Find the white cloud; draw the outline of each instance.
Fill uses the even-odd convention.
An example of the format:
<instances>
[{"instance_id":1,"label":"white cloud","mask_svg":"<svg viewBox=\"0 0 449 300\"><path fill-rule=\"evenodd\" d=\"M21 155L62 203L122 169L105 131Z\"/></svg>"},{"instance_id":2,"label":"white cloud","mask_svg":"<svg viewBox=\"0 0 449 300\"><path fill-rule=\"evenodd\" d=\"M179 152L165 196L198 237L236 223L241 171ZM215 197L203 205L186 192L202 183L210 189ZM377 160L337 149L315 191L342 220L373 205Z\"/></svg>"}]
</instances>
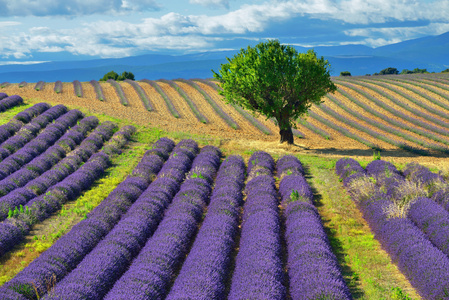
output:
<instances>
[{"instance_id":1,"label":"white cloud","mask_svg":"<svg viewBox=\"0 0 449 300\"><path fill-rule=\"evenodd\" d=\"M192 4L198 4L206 7L217 8L224 8L229 9L229 0L189 0L189 3Z\"/></svg>"},{"instance_id":2,"label":"white cloud","mask_svg":"<svg viewBox=\"0 0 449 300\"><path fill-rule=\"evenodd\" d=\"M213 48L216 42L237 37L246 38L249 33L257 37L275 22L304 17L317 19L339 21L344 24L361 25L378 24L367 28L349 29L343 32L350 37L359 37L359 40L352 38L353 43L365 44L371 46L378 46L424 35L438 34L449 31L449 0L436 0L432 3L415 0L294 0L272 0L261 4L243 5L238 9L219 15L212 16L202 15L185 15L175 12L171 12L156 18L147 18L131 23L118 19L112 22L100 21L83 24L74 29L54 29L46 27L33 27L27 32L4 37L0 47L0 52L3 56L19 58L29 56L31 52L38 51L52 52L67 51L75 54L96 55L103 57L117 57L128 56L140 51L173 50L207 50ZM98 13L113 13L148 8L157 9L156 0L81 0L67 1L45 0L40 1L24 0L10 1L0 0L0 7L4 6L7 13L19 15L44 15L48 14L75 15ZM390 25L401 21L419 21L429 25L418 27L394 27ZM217 4L223 5L229 2L222 0L190 0L190 3L206 5ZM20 25L18 22L0 22L0 27ZM345 43L345 41L330 41L326 44ZM379 28L382 24L387 22L389 27Z\"/></svg>"},{"instance_id":3,"label":"white cloud","mask_svg":"<svg viewBox=\"0 0 449 300\"><path fill-rule=\"evenodd\" d=\"M97 14L108 14L135 11L139 11L158 10L160 7L155 0L73 0L69 1L53 0L16 0L12 1L8 0L0 0L0 6L2 9L0 12L0 16L56 16L75 16Z\"/></svg>"}]
</instances>

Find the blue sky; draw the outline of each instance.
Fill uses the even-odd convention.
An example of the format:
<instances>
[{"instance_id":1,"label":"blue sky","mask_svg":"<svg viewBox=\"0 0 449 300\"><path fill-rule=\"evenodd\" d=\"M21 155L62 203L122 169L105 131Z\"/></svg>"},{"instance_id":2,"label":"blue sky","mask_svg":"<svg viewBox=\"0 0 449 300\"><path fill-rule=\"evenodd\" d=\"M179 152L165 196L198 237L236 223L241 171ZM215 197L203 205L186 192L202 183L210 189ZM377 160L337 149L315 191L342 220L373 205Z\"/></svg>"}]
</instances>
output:
<instances>
[{"instance_id":1,"label":"blue sky","mask_svg":"<svg viewBox=\"0 0 449 300\"><path fill-rule=\"evenodd\" d=\"M166 0L76 0L67 1L46 0L0 0L0 61L31 61L82 58L105 58L122 57L150 53L178 54L229 49L237 49L272 38L277 38L283 43L301 46L312 46L357 44L376 47L429 35L438 35L449 31L449 0L273 0L269 1L243 0L186 0L182 1Z\"/></svg>"}]
</instances>

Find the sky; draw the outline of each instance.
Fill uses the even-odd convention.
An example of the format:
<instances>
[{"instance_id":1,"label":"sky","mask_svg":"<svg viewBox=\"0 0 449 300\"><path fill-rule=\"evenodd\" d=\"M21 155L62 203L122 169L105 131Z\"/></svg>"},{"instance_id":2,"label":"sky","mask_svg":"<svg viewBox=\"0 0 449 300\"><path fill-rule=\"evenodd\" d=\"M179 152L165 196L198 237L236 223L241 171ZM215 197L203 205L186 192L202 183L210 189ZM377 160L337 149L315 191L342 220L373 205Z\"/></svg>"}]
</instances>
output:
<instances>
[{"instance_id":1,"label":"sky","mask_svg":"<svg viewBox=\"0 0 449 300\"><path fill-rule=\"evenodd\" d=\"M163 0L0 0L0 61L7 62L21 61L29 63L45 60L66 60L86 58L115 58L153 53L170 54L185 54L197 52L240 49L270 39L277 39L282 43L306 47L357 44L375 48L385 45L425 36L442 34L449 31L449 0L267 0L187 0L181 1Z\"/></svg>"}]
</instances>

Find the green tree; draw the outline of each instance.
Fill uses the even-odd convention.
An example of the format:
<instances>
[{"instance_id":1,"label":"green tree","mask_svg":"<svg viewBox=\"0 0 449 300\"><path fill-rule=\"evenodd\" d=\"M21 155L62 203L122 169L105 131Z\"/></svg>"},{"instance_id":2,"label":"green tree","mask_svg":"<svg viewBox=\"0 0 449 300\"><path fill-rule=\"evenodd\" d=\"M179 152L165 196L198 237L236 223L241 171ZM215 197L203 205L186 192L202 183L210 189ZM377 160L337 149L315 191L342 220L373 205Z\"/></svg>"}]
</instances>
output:
<instances>
[{"instance_id":1,"label":"green tree","mask_svg":"<svg viewBox=\"0 0 449 300\"><path fill-rule=\"evenodd\" d=\"M117 79L119 75L114 71L111 71L107 73L99 80L102 81L107 81L109 79L117 80Z\"/></svg>"},{"instance_id":2,"label":"green tree","mask_svg":"<svg viewBox=\"0 0 449 300\"><path fill-rule=\"evenodd\" d=\"M352 76L350 72L348 71L342 71L341 73L340 71L340 76Z\"/></svg>"},{"instance_id":3,"label":"green tree","mask_svg":"<svg viewBox=\"0 0 449 300\"><path fill-rule=\"evenodd\" d=\"M122 81L127 79L131 80L135 80L135 77L133 73L124 71L120 76L118 76L117 80Z\"/></svg>"},{"instance_id":4,"label":"green tree","mask_svg":"<svg viewBox=\"0 0 449 300\"><path fill-rule=\"evenodd\" d=\"M291 46L281 45L278 40L269 40L268 42L260 43L254 47L243 49L232 58L227 58L228 63L222 64L218 74L212 70L215 78L221 83L222 90L220 94L224 96L224 100L228 103L235 104L270 118L274 118L280 129L280 142L286 142L293 145L292 125L294 127L297 119L308 111L312 104L322 104L321 98L328 92L334 92L337 88L330 79L330 64L323 57L317 58L316 54L312 49L305 53L299 53Z\"/></svg>"},{"instance_id":5,"label":"green tree","mask_svg":"<svg viewBox=\"0 0 449 300\"><path fill-rule=\"evenodd\" d=\"M380 75L395 75L399 74L399 71L395 68L390 67L385 69L384 69L379 72Z\"/></svg>"},{"instance_id":6,"label":"green tree","mask_svg":"<svg viewBox=\"0 0 449 300\"><path fill-rule=\"evenodd\" d=\"M446 69L440 72L443 73L449 73L449 68L447 69Z\"/></svg>"}]
</instances>

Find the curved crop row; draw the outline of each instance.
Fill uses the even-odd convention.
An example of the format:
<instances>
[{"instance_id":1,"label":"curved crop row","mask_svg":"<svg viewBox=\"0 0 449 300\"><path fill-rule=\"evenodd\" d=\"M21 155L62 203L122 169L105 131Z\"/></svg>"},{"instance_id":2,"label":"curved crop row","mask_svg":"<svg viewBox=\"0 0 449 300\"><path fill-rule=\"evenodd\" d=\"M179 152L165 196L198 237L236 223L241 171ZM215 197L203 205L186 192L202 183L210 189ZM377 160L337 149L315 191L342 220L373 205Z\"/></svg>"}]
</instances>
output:
<instances>
[{"instance_id":1,"label":"curved crop row","mask_svg":"<svg viewBox=\"0 0 449 300\"><path fill-rule=\"evenodd\" d=\"M238 253L236 258L230 291L228 299L285 299L286 291L284 284L284 272L281 257L281 233L277 194L273 177L274 161L269 154L260 151L254 153L249 160L247 172L249 177L245 188L246 200L243 207L242 228Z\"/></svg>"},{"instance_id":2,"label":"curved crop row","mask_svg":"<svg viewBox=\"0 0 449 300\"><path fill-rule=\"evenodd\" d=\"M13 96L5 97L1 100L0 101L0 112L1 112L5 111L15 106L19 105L23 103L23 99L19 96L15 95L11 95Z\"/></svg>"},{"instance_id":3,"label":"curved crop row","mask_svg":"<svg viewBox=\"0 0 449 300\"><path fill-rule=\"evenodd\" d=\"M398 181L393 179L397 176L401 176L392 166L381 161L375 161L367 165L368 174L376 177L378 187L373 186L373 183L363 178L364 174L359 170L359 166L351 166L341 173L342 165L346 164L347 160L339 160L336 166L337 172L344 181L348 170L354 171L352 180L347 182L353 199L357 204L379 241L411 283L425 299L446 299L449 294L449 258L429 241L424 234L410 219L402 217L390 217L386 211L392 204L393 193L391 188L398 185ZM358 178L354 174L361 174Z\"/></svg>"},{"instance_id":4,"label":"curved crop row","mask_svg":"<svg viewBox=\"0 0 449 300\"><path fill-rule=\"evenodd\" d=\"M166 298L171 300L178 299L226 299L226 280L229 276L231 264L231 254L234 248L235 239L238 231L240 207L243 199L242 192L245 176L245 165L243 159L238 156L228 156L222 163L218 171L206 216L193 245L170 292Z\"/></svg>"},{"instance_id":5,"label":"curved crop row","mask_svg":"<svg viewBox=\"0 0 449 300\"><path fill-rule=\"evenodd\" d=\"M136 82L134 80L126 79L125 82L129 83L134 89L139 96L145 108L149 111L153 111L154 109L148 96L141 86Z\"/></svg>"},{"instance_id":6,"label":"curved crop row","mask_svg":"<svg viewBox=\"0 0 449 300\"><path fill-rule=\"evenodd\" d=\"M16 197L13 201L22 201L26 203L24 211L13 217L7 219L0 224L0 256L22 240L23 236L28 233L32 225L46 218L52 213L60 208L61 204L75 197L84 190L90 187L93 182L103 174L105 168L109 166L110 162L109 156L102 151L93 155L81 166L84 156L89 156L92 150L96 151L97 145L93 144L94 140L87 138L88 142L84 143L84 148L77 152L77 156L73 155L69 156L54 167L22 188L12 193L8 194L8 197ZM126 128L114 133L115 136L119 135L129 138L129 134L134 128ZM34 190L40 195L41 189L46 190L46 193L36 197ZM119 144L111 146L115 147L124 145ZM103 144L102 140L97 144ZM52 175L46 173L51 171ZM101 130L106 128L97 128Z\"/></svg>"},{"instance_id":7,"label":"curved crop row","mask_svg":"<svg viewBox=\"0 0 449 300\"><path fill-rule=\"evenodd\" d=\"M67 131L55 144L47 149L43 154L36 157L16 172L0 181L0 196L2 197L14 190L25 185L51 168L56 164L79 144L84 140L88 132L95 128L98 124L99 120L95 117L88 117L81 120L78 125L74 126L71 130ZM0 220L4 219L9 209L15 208L8 206L9 202L2 198L0 198Z\"/></svg>"},{"instance_id":8,"label":"curved crop row","mask_svg":"<svg viewBox=\"0 0 449 300\"><path fill-rule=\"evenodd\" d=\"M332 251L319 214L313 203L313 193L304 176L304 170L299 160L293 156L282 156L277 163L277 176L281 178L279 189L282 199L281 203L285 210L286 228L286 238L288 257L287 267L289 276L290 294L292 299L353 299L342 276L337 259Z\"/></svg>"},{"instance_id":9,"label":"curved crop row","mask_svg":"<svg viewBox=\"0 0 449 300\"><path fill-rule=\"evenodd\" d=\"M50 108L50 105L43 103L39 103L21 112L14 116L12 120L5 124L0 126L0 144L12 136L21 129L24 124L30 122L32 118L37 116L45 111Z\"/></svg>"},{"instance_id":10,"label":"curved crop row","mask_svg":"<svg viewBox=\"0 0 449 300\"><path fill-rule=\"evenodd\" d=\"M255 118L239 106L232 104L230 105L247 120L255 127L265 134L267 135L271 135L272 134L270 130L266 126L261 123ZM217 91L219 91L221 88L213 82L212 81L197 79L196 80L209 85Z\"/></svg>"},{"instance_id":11,"label":"curved crop row","mask_svg":"<svg viewBox=\"0 0 449 300\"><path fill-rule=\"evenodd\" d=\"M91 80L90 82L93 87L94 87L97 97L97 99L101 101L105 101L105 97L103 91L103 90L99 82L95 80Z\"/></svg>"},{"instance_id":12,"label":"curved crop row","mask_svg":"<svg viewBox=\"0 0 449 300\"><path fill-rule=\"evenodd\" d=\"M176 192L192 162L190 157L181 152L181 145L175 148L171 157L176 157L167 162L172 168L163 167L153 183L130 207L128 211L113 228L89 254L82 260L78 266L61 281L44 299L77 299L82 298L97 299L102 298L120 277L154 231L162 212ZM162 191L160 185L163 181L166 185L162 190L169 189L171 193L166 199L165 205L160 206L159 216L155 218L156 211L150 214L148 210L154 207L154 200L160 201L159 196L154 199L155 193ZM176 174L180 175L174 180L166 178ZM191 155L195 153L196 147L192 147Z\"/></svg>"},{"instance_id":13,"label":"curved crop row","mask_svg":"<svg viewBox=\"0 0 449 300\"><path fill-rule=\"evenodd\" d=\"M38 91L42 90L45 84L45 82L43 81L38 81L35 86L34 88L37 92Z\"/></svg>"},{"instance_id":14,"label":"curved crop row","mask_svg":"<svg viewBox=\"0 0 449 300\"><path fill-rule=\"evenodd\" d=\"M80 82L81 81L75 80L73 81L74 91L74 92L77 97L83 97L83 93L82 86Z\"/></svg>"},{"instance_id":15,"label":"curved crop row","mask_svg":"<svg viewBox=\"0 0 449 300\"><path fill-rule=\"evenodd\" d=\"M369 94L364 92L360 89L352 85L351 83L347 84L341 83L343 85L361 94L374 103L380 107L397 116L414 124L418 125L423 128L433 131L446 136L449 136L449 131L446 129L437 127L434 124L447 128L449 128L449 124L445 124L438 119L433 116L415 109L409 107L408 105L397 99L388 95L385 95L386 97L396 104L409 111L413 114L421 117L428 121L428 122L418 119L412 115L405 114L400 111L395 109L379 100ZM353 99L349 99L356 103L360 106L367 106L358 101L354 101ZM348 94L340 89L341 93L346 96Z\"/></svg>"},{"instance_id":16,"label":"curved crop row","mask_svg":"<svg viewBox=\"0 0 449 300\"><path fill-rule=\"evenodd\" d=\"M348 130L347 129L332 123L332 122L321 116L310 110L309 109L309 113L311 117L315 119L329 127L339 132L344 135L357 141L371 148L376 150L380 150L379 146L367 140Z\"/></svg>"},{"instance_id":17,"label":"curved crop row","mask_svg":"<svg viewBox=\"0 0 449 300\"><path fill-rule=\"evenodd\" d=\"M35 138L38 133L49 124L67 112L67 108L63 105L56 105L46 111L38 116L32 119L29 123L25 125L13 136L9 138L0 145L0 161L11 155L17 151L30 141Z\"/></svg>"},{"instance_id":18,"label":"curved crop row","mask_svg":"<svg viewBox=\"0 0 449 300\"><path fill-rule=\"evenodd\" d=\"M132 204L148 187L154 175L158 174L175 145L173 141L163 137L155 143L144 155L142 159L127 178L122 182L83 220L73 227L71 231L62 237L46 251L37 258L0 289L0 295L4 296L7 292L14 291L34 300L48 292L50 281L58 282L67 274L76 267L79 263L100 241L114 226L126 212Z\"/></svg>"},{"instance_id":19,"label":"curved crop row","mask_svg":"<svg viewBox=\"0 0 449 300\"><path fill-rule=\"evenodd\" d=\"M336 112L324 104L320 105L320 109L327 114L333 117L339 121L349 125L354 128L366 133L371 136L378 139L402 149L415 153L424 154L428 155L427 151L416 148L399 141L390 138L381 133L362 125L355 121L353 121ZM435 145L436 149L443 152L449 153L449 149Z\"/></svg>"},{"instance_id":20,"label":"curved crop row","mask_svg":"<svg viewBox=\"0 0 449 300\"><path fill-rule=\"evenodd\" d=\"M187 176L166 211L162 220L156 230L151 230L154 234L149 239L123 276L116 282L104 299L159 299L164 298L179 266L184 260L201 218L212 188L213 178L219 166L221 153L218 148L211 146L206 146L194 160Z\"/></svg>"},{"instance_id":21,"label":"curved crop row","mask_svg":"<svg viewBox=\"0 0 449 300\"><path fill-rule=\"evenodd\" d=\"M57 94L62 93L63 85L62 87L62 82L60 81L56 81L55 83L54 90Z\"/></svg>"},{"instance_id":22,"label":"curved crop row","mask_svg":"<svg viewBox=\"0 0 449 300\"><path fill-rule=\"evenodd\" d=\"M426 142L426 141L414 137L401 130L397 129L400 128L409 131L428 138L445 144L449 142L445 139L441 138L437 136L432 132L428 130L422 129L418 127L409 125L403 122L396 120L385 115L368 106L361 103L356 99L348 94L347 93L346 97L356 104L361 104L361 107L370 113L388 123L393 125L397 127L397 128L378 122L357 112L348 107L337 99L332 95L327 95L327 98L339 107L357 118L363 120L371 125L388 132L420 145L427 148L432 149L439 151L444 149L443 147L436 144Z\"/></svg>"},{"instance_id":23,"label":"curved crop row","mask_svg":"<svg viewBox=\"0 0 449 300\"><path fill-rule=\"evenodd\" d=\"M412 81L402 78L391 78L391 77L384 81L384 82L399 86L405 89L413 92L426 99L432 103L445 109L449 111L449 105L435 98L433 95L424 93L415 87L418 87L424 89L445 99L445 100L449 100L449 98L446 94L442 93L435 89L419 83L420 82ZM411 86L404 85L404 83L411 85Z\"/></svg>"},{"instance_id":24,"label":"curved crop row","mask_svg":"<svg viewBox=\"0 0 449 300\"><path fill-rule=\"evenodd\" d=\"M119 97L120 101L122 105L127 106L129 105L129 103L122 88L120 84L113 79L108 79L107 82L109 82L114 88L118 97Z\"/></svg>"},{"instance_id":25,"label":"curved crop row","mask_svg":"<svg viewBox=\"0 0 449 300\"><path fill-rule=\"evenodd\" d=\"M190 85L198 91L211 106L215 111L231 128L235 129L239 129L239 127L237 123L226 113L222 110L220 106L210 97L206 91L205 91L197 84L192 80L177 79L177 81L180 81Z\"/></svg>"},{"instance_id":26,"label":"curved crop row","mask_svg":"<svg viewBox=\"0 0 449 300\"><path fill-rule=\"evenodd\" d=\"M70 127L76 125L77 121L85 116L78 110L72 110L61 116L52 123L45 127L36 137L26 144L16 152L7 157L0 162L0 181L9 175L18 170L25 164L31 161L50 147L60 138L61 138ZM77 136L76 139L80 139Z\"/></svg>"},{"instance_id":27,"label":"curved crop row","mask_svg":"<svg viewBox=\"0 0 449 300\"><path fill-rule=\"evenodd\" d=\"M179 93L186 102L190 108L193 113L200 122L205 124L209 122L205 116L201 113L196 105L179 85L175 82L171 80L162 80L161 78L160 82L163 82L168 84Z\"/></svg>"},{"instance_id":28,"label":"curved crop row","mask_svg":"<svg viewBox=\"0 0 449 300\"><path fill-rule=\"evenodd\" d=\"M172 115L176 118L180 118L180 114L179 113L173 105L169 98L166 94L160 87L157 83L151 80L145 79L144 79L140 81L143 82L150 84L159 94L160 94L164 101L168 109Z\"/></svg>"}]
</instances>

